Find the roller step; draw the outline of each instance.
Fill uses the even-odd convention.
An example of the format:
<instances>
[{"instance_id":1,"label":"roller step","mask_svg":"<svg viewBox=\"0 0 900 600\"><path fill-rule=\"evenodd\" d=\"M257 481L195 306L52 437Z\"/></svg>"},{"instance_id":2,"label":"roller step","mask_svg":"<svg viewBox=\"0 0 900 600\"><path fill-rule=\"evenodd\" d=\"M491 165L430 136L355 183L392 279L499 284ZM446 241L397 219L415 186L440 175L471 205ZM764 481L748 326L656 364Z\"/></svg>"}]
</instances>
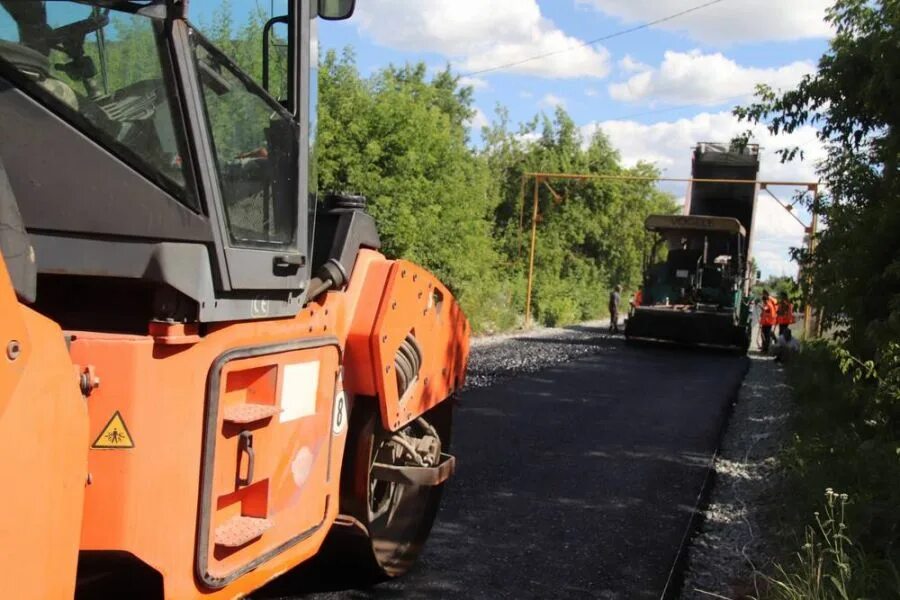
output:
<instances>
[{"instance_id":1,"label":"roller step","mask_svg":"<svg viewBox=\"0 0 900 600\"><path fill-rule=\"evenodd\" d=\"M281 413L282 409L277 406L269 404L257 404L246 403L229 406L224 410L224 421L237 424L246 424L268 419Z\"/></svg>"},{"instance_id":2,"label":"roller step","mask_svg":"<svg viewBox=\"0 0 900 600\"><path fill-rule=\"evenodd\" d=\"M242 546L259 537L274 524L268 519L242 516L238 516L230 519L215 529L214 539L215 545L229 548L233 548Z\"/></svg>"}]
</instances>

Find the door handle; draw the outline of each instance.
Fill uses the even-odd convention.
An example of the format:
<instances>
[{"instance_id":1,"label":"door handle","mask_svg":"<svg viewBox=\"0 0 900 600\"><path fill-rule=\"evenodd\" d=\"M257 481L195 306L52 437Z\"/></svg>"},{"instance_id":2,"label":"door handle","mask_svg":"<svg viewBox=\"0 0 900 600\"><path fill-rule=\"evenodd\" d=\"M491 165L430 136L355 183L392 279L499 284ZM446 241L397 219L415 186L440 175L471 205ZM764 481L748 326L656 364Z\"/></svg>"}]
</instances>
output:
<instances>
[{"instance_id":1,"label":"door handle","mask_svg":"<svg viewBox=\"0 0 900 600\"><path fill-rule=\"evenodd\" d=\"M253 447L253 436L250 431L244 430L239 436L237 474L237 481L238 487L247 486L252 483L254 474L255 459L255 455ZM245 453L248 457L247 462L246 477L241 477L242 465L243 461L242 458Z\"/></svg>"},{"instance_id":2,"label":"door handle","mask_svg":"<svg viewBox=\"0 0 900 600\"><path fill-rule=\"evenodd\" d=\"M306 256L301 254L296 255L286 255L276 256L273 260L273 273L277 276L290 276L306 265Z\"/></svg>"}]
</instances>

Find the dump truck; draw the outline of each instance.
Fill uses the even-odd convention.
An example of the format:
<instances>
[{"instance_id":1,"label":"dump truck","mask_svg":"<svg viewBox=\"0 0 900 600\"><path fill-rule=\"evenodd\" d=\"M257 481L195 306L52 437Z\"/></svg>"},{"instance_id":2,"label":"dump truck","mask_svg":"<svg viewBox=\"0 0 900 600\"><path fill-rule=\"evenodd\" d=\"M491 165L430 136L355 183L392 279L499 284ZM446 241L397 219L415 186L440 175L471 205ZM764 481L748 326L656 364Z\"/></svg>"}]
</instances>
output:
<instances>
[{"instance_id":1,"label":"dump truck","mask_svg":"<svg viewBox=\"0 0 900 600\"><path fill-rule=\"evenodd\" d=\"M757 145L700 143L693 149L692 180L683 215L649 215L644 226L652 235L653 243L647 255L642 306L635 307L626 323L625 334L627 340L646 340L737 349L746 352L751 340L751 313L748 295L751 276L749 269L756 196L756 181L759 165Z\"/></svg>"},{"instance_id":2,"label":"dump truck","mask_svg":"<svg viewBox=\"0 0 900 600\"><path fill-rule=\"evenodd\" d=\"M350 18L353 0L290 0L286 14L274 16L263 31L261 82L247 73L191 23L186 0L117 0L30 2L0 0L0 439L6 484L0 507L0 578L7 596L19 599L92 597L110 581L116 597L239 598L319 553L324 545L354 581L394 578L408 570L422 549L456 459L449 453L453 398L464 382L470 326L449 289L416 263L386 258L364 197L340 191L316 196L311 164L316 83L311 78L315 22ZM273 48L286 53L282 61L268 55Z\"/></svg>"}]
</instances>

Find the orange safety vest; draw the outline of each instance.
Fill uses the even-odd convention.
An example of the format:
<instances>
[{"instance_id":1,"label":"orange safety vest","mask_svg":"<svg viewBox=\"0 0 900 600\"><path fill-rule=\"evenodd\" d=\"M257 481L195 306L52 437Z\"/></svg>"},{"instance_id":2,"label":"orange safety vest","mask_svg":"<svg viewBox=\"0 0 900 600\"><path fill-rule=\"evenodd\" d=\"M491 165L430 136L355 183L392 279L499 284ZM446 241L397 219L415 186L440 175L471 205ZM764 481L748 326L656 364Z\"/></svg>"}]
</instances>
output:
<instances>
[{"instance_id":1,"label":"orange safety vest","mask_svg":"<svg viewBox=\"0 0 900 600\"><path fill-rule=\"evenodd\" d=\"M775 301L770 297L763 305L761 310L760 321L760 326L772 326L776 324L777 307Z\"/></svg>"},{"instance_id":2,"label":"orange safety vest","mask_svg":"<svg viewBox=\"0 0 900 600\"><path fill-rule=\"evenodd\" d=\"M635 294L634 299L634 306L638 307L642 305L643 297L642 291L638 290Z\"/></svg>"},{"instance_id":3,"label":"orange safety vest","mask_svg":"<svg viewBox=\"0 0 900 600\"><path fill-rule=\"evenodd\" d=\"M789 301L784 301L778 303L777 310L777 318L776 320L778 325L789 325L795 323L794 314L794 309L793 304Z\"/></svg>"}]
</instances>

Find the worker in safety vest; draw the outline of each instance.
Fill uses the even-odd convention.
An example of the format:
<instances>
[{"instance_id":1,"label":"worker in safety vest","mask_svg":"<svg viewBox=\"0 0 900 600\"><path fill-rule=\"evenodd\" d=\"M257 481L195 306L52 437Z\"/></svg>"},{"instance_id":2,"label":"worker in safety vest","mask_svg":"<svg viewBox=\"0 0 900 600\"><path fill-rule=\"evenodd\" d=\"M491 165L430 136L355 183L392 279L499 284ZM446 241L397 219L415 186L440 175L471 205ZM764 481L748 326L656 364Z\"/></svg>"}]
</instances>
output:
<instances>
[{"instance_id":1,"label":"worker in safety vest","mask_svg":"<svg viewBox=\"0 0 900 600\"><path fill-rule=\"evenodd\" d=\"M639 286L637 290L632 298L630 305L631 305L630 315L633 315L635 308L640 307L643 303L643 286Z\"/></svg>"},{"instance_id":2,"label":"worker in safety vest","mask_svg":"<svg viewBox=\"0 0 900 600\"><path fill-rule=\"evenodd\" d=\"M790 301L787 292L782 291L779 296L779 301L777 307L776 321L778 326L778 336L785 336L785 331L789 329L791 324L795 323L794 312L794 306Z\"/></svg>"},{"instance_id":3,"label":"worker in safety vest","mask_svg":"<svg viewBox=\"0 0 900 600\"><path fill-rule=\"evenodd\" d=\"M763 290L762 295L760 318L760 326L762 333L762 351L767 354L773 338L773 328L777 322L777 306L775 301L770 296L768 290Z\"/></svg>"}]
</instances>

